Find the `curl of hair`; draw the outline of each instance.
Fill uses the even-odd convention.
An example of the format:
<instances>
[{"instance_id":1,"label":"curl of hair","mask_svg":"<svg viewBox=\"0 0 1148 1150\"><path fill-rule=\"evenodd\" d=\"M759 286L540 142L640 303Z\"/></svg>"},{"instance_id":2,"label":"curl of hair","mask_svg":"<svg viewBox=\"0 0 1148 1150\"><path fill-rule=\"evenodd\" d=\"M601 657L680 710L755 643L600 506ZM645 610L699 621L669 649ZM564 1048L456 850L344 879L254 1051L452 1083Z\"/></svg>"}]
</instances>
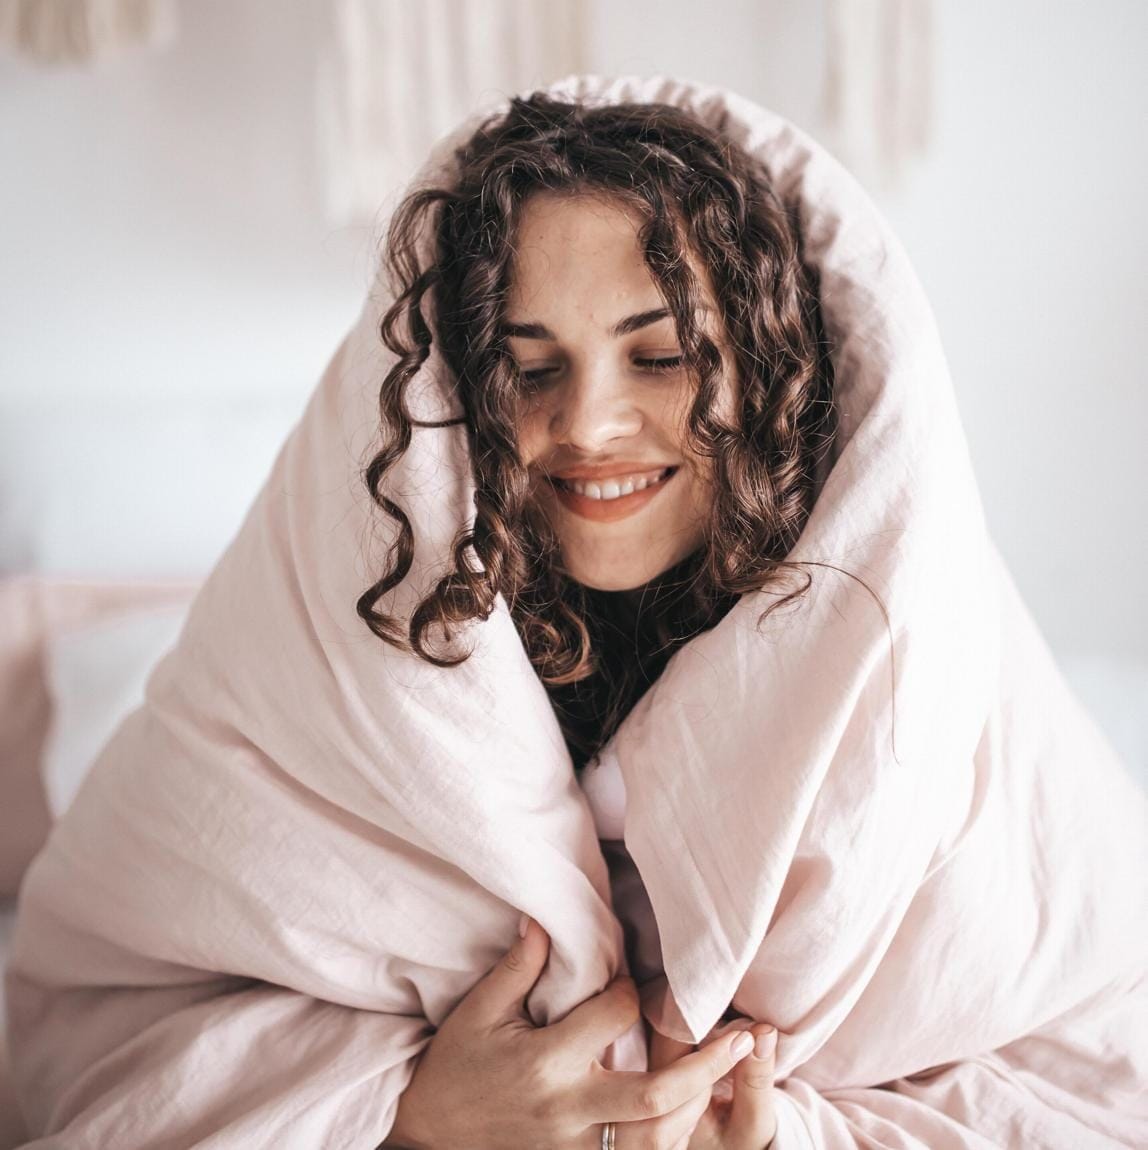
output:
<instances>
[{"instance_id":1,"label":"curl of hair","mask_svg":"<svg viewBox=\"0 0 1148 1150\"><path fill-rule=\"evenodd\" d=\"M779 596L760 618L805 594L812 580L789 584L786 558L813 509L819 467L834 437L833 372L821 319L815 273L803 263L798 225L772 189L765 169L742 149L680 109L662 105L581 106L536 94L486 122L457 152L457 177L449 187L417 189L402 203L389 229L385 257L398 294L380 324L383 343L398 357L379 388L382 446L363 473L373 500L399 527L383 574L357 601L358 612L377 637L439 666L454 666L468 657L451 646L457 630L488 617L503 594L532 664L546 686L578 768L605 742L678 646L717 622L741 594L768 589ZM697 386L686 428L691 447L714 461L715 495L703 548L645 588L639 603L578 585L563 573L553 532L530 500L531 479L517 452L515 414L523 383L501 333L513 266L516 227L527 198L540 191L604 195L640 213L643 257L676 323L685 364ZM406 627L377 604L407 576L413 560L413 532L408 516L381 489L387 473L408 448L414 430L451 423L415 424L405 406L406 387L430 354L433 339L458 386L475 484L475 521L453 541L453 568L414 609ZM704 292L691 263L705 267L736 369L739 403L734 421L722 420L715 405L723 368L721 349L697 324ZM425 267L419 260L420 238L430 235L434 254Z\"/></svg>"}]
</instances>

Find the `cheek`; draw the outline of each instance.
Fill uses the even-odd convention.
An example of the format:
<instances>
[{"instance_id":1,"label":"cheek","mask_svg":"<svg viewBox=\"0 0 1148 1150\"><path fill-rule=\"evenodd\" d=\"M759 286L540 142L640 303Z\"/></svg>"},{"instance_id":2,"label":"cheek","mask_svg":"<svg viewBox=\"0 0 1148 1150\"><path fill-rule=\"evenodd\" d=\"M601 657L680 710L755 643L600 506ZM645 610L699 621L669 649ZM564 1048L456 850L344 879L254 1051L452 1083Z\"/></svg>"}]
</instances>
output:
<instances>
[{"instance_id":1,"label":"cheek","mask_svg":"<svg viewBox=\"0 0 1148 1150\"><path fill-rule=\"evenodd\" d=\"M715 481L715 463L712 458L697 453L694 449L689 430L689 417L695 395L691 390L689 394L675 397L676 441L685 459L700 481L710 488ZM714 422L732 430L741 427L738 389L733 372L726 370L713 403L707 414L707 422Z\"/></svg>"},{"instance_id":2,"label":"cheek","mask_svg":"<svg viewBox=\"0 0 1148 1150\"><path fill-rule=\"evenodd\" d=\"M689 451L689 416L694 396L692 386L678 386L672 395L666 398L660 409L652 409L652 422L656 425L659 436L684 451Z\"/></svg>"},{"instance_id":3,"label":"cheek","mask_svg":"<svg viewBox=\"0 0 1148 1150\"><path fill-rule=\"evenodd\" d=\"M689 425L689 418L695 394L692 388L683 388L666 405L660 422L663 436L672 443L683 464L699 479L705 475L709 466L709 461L694 450Z\"/></svg>"},{"instance_id":4,"label":"cheek","mask_svg":"<svg viewBox=\"0 0 1148 1150\"><path fill-rule=\"evenodd\" d=\"M543 455L547 447L545 430L546 422L538 410L525 409L519 412L516 418L515 435L520 460L526 465L530 465Z\"/></svg>"}]
</instances>

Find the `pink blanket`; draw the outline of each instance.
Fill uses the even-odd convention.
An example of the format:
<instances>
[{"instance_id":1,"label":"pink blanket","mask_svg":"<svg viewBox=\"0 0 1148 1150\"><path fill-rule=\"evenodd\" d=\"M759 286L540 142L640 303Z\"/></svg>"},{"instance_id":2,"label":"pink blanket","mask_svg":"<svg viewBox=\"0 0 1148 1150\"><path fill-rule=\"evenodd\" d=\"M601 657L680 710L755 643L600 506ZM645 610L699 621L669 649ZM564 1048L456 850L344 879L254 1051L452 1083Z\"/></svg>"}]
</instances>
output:
<instances>
[{"instance_id":1,"label":"pink blanket","mask_svg":"<svg viewBox=\"0 0 1148 1150\"><path fill-rule=\"evenodd\" d=\"M626 784L625 841L647 889L660 934L666 976L642 988L646 1016L667 1035L699 1042L729 1007L780 1027L777 1147L1100 1147L1148 1145L1145 912L1148 907L1148 803L1065 686L988 537L933 317L903 252L858 186L825 152L784 120L721 92L661 82L579 80L559 89L602 99L660 99L691 107L757 152L801 222L834 347L841 426L831 471L793 557L844 566L879 594L889 618L859 582L816 565L808 598L753 628L765 603L749 595L715 628L683 648L611 742ZM451 1008L512 943L520 910L535 916L552 936L552 958L528 1005L542 1025L602 989L625 961L603 856L551 710L503 607L470 634L475 656L448 672L396 653L369 634L354 614L355 599L376 576L390 528L373 515L357 473L375 438L375 392L387 364L375 331L386 293L381 285L337 353L240 533L199 595L180 643L150 680L147 704L120 728L28 877L9 984L14 1064L36 1147L375 1147L387 1133L416 1055ZM418 432L389 489L416 524L417 566L391 604L406 609L439 569L471 499L465 440L458 428ZM441 364L431 358L415 408L422 415L450 413ZM645 1065L636 1031L602 1055L620 1067Z\"/></svg>"}]
</instances>

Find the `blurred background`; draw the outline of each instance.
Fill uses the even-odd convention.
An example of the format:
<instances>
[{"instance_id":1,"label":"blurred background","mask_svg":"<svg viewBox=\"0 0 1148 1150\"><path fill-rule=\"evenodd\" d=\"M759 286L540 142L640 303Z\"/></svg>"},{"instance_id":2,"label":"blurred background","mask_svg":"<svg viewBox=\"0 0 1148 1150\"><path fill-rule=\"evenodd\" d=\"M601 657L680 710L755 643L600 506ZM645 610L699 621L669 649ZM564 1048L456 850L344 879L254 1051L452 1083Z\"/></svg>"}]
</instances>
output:
<instances>
[{"instance_id":1,"label":"blurred background","mask_svg":"<svg viewBox=\"0 0 1148 1150\"><path fill-rule=\"evenodd\" d=\"M1135 0L1051 5L1040 0L625 0L195 0L0 0L0 572L108 579L200 579L229 539L328 358L361 306L385 213L431 139L483 102L575 70L671 74L726 86L782 113L832 148L866 184L908 249L937 313L992 531L1049 642L1066 662L1104 680L1100 701L1121 690L1144 705L1148 641L1148 483L1145 291L1148 215L1144 212L1147 6Z\"/></svg>"}]
</instances>

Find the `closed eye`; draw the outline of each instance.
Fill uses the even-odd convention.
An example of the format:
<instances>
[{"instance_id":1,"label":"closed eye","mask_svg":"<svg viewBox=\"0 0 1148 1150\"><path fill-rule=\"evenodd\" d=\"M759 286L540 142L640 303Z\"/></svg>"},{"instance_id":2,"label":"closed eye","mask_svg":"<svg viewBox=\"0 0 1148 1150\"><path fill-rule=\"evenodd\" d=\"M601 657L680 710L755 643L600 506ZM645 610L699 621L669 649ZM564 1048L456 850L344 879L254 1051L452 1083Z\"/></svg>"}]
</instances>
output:
<instances>
[{"instance_id":1,"label":"closed eye","mask_svg":"<svg viewBox=\"0 0 1148 1150\"><path fill-rule=\"evenodd\" d=\"M637 358L633 361L635 365L653 372L667 372L675 370L682 366L684 357L681 355L672 357L652 358Z\"/></svg>"},{"instance_id":2,"label":"closed eye","mask_svg":"<svg viewBox=\"0 0 1148 1150\"><path fill-rule=\"evenodd\" d=\"M535 369L519 370L520 377L524 383L531 387L535 387L541 384L554 375L561 369L554 365Z\"/></svg>"},{"instance_id":3,"label":"closed eye","mask_svg":"<svg viewBox=\"0 0 1148 1150\"><path fill-rule=\"evenodd\" d=\"M683 365L684 358L681 354L670 357L636 357L632 361L636 367L651 373L666 373L677 370ZM519 368L519 374L522 381L528 388L536 388L544 384L562 371L561 365L549 365L541 367L526 369Z\"/></svg>"}]
</instances>

